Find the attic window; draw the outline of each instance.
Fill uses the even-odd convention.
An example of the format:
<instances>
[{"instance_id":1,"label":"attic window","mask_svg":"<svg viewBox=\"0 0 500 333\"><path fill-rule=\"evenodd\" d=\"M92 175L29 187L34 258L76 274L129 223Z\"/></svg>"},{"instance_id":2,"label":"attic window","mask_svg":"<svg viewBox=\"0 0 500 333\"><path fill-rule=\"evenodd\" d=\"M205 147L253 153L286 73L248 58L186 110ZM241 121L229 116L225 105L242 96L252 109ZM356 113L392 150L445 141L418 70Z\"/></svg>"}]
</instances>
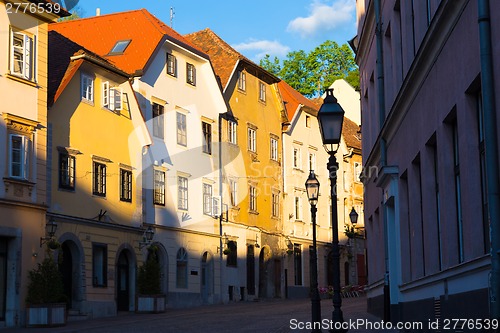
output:
<instances>
[{"instance_id":1,"label":"attic window","mask_svg":"<svg viewBox=\"0 0 500 333\"><path fill-rule=\"evenodd\" d=\"M109 55L114 55L123 54L125 50L128 46L130 44L131 40L124 40L116 42L116 43L110 52Z\"/></svg>"}]
</instances>

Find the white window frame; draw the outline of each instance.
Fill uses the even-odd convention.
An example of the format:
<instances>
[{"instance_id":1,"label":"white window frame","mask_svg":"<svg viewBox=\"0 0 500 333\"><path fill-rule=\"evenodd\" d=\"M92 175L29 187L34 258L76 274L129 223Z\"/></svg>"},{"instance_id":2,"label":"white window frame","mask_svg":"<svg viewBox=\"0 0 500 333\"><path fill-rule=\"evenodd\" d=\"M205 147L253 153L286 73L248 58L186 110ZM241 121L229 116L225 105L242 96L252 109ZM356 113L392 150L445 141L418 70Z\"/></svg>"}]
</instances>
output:
<instances>
[{"instance_id":1,"label":"white window frame","mask_svg":"<svg viewBox=\"0 0 500 333\"><path fill-rule=\"evenodd\" d=\"M272 217L278 218L280 214L279 213L279 193L272 193L272 203L271 201L272 207Z\"/></svg>"},{"instance_id":2,"label":"white window frame","mask_svg":"<svg viewBox=\"0 0 500 333\"><path fill-rule=\"evenodd\" d=\"M202 185L203 211L203 214L212 216L213 195L213 189L212 185L204 183Z\"/></svg>"},{"instance_id":3,"label":"white window frame","mask_svg":"<svg viewBox=\"0 0 500 333\"><path fill-rule=\"evenodd\" d=\"M107 108L109 107L110 93L109 88L110 86L108 81L106 81L102 83L102 106Z\"/></svg>"},{"instance_id":4,"label":"white window frame","mask_svg":"<svg viewBox=\"0 0 500 333\"><path fill-rule=\"evenodd\" d=\"M166 182L165 178L166 176L165 171L156 169L154 169L153 174L154 189L153 194L153 202L156 206L157 205L165 206L165 194Z\"/></svg>"},{"instance_id":5,"label":"white window frame","mask_svg":"<svg viewBox=\"0 0 500 333\"><path fill-rule=\"evenodd\" d=\"M81 76L81 96L82 100L90 102L94 102L94 78L89 75L82 73Z\"/></svg>"},{"instance_id":6,"label":"white window frame","mask_svg":"<svg viewBox=\"0 0 500 333\"><path fill-rule=\"evenodd\" d=\"M251 127L248 127L247 134L248 132L248 150L255 153L257 148L256 141L256 129Z\"/></svg>"},{"instance_id":7,"label":"white window frame","mask_svg":"<svg viewBox=\"0 0 500 333\"><path fill-rule=\"evenodd\" d=\"M184 146L187 146L187 118L186 114L177 111L176 115L176 119L177 137L177 144ZM182 121L180 123L180 120L184 120ZM179 126L182 125L184 126Z\"/></svg>"},{"instance_id":8,"label":"white window frame","mask_svg":"<svg viewBox=\"0 0 500 333\"><path fill-rule=\"evenodd\" d=\"M246 91L246 73L243 71L239 71L238 74L238 89L242 91Z\"/></svg>"},{"instance_id":9,"label":"white window frame","mask_svg":"<svg viewBox=\"0 0 500 333\"><path fill-rule=\"evenodd\" d=\"M171 53L167 53L166 56L166 68L167 74L171 76L176 77L177 68L176 67L176 57Z\"/></svg>"},{"instance_id":10,"label":"white window frame","mask_svg":"<svg viewBox=\"0 0 500 333\"><path fill-rule=\"evenodd\" d=\"M190 63L186 63L186 82L191 85L196 86L196 69L194 65Z\"/></svg>"},{"instance_id":11,"label":"white window frame","mask_svg":"<svg viewBox=\"0 0 500 333\"><path fill-rule=\"evenodd\" d=\"M292 155L293 168L297 169L301 169L302 165L301 156L301 148L297 147L293 147L293 157Z\"/></svg>"},{"instance_id":12,"label":"white window frame","mask_svg":"<svg viewBox=\"0 0 500 333\"><path fill-rule=\"evenodd\" d=\"M154 102L153 102L151 108L152 106L152 110L153 132L153 136L156 137L163 139L164 137L164 105ZM158 109L158 113L156 116L154 111L156 106Z\"/></svg>"},{"instance_id":13,"label":"white window frame","mask_svg":"<svg viewBox=\"0 0 500 333\"><path fill-rule=\"evenodd\" d=\"M266 87L264 83L263 82L259 82L259 100L262 102L266 102Z\"/></svg>"},{"instance_id":14,"label":"white window frame","mask_svg":"<svg viewBox=\"0 0 500 333\"><path fill-rule=\"evenodd\" d=\"M178 176L177 178L178 192L177 190L178 196L178 209L187 211L189 207L189 182L187 177L182 176Z\"/></svg>"},{"instance_id":15,"label":"white window frame","mask_svg":"<svg viewBox=\"0 0 500 333\"><path fill-rule=\"evenodd\" d=\"M271 137L270 140L270 159L274 161L278 161L278 139L274 138L276 137Z\"/></svg>"},{"instance_id":16,"label":"white window frame","mask_svg":"<svg viewBox=\"0 0 500 333\"><path fill-rule=\"evenodd\" d=\"M249 210L252 212L257 212L257 190L256 186L252 185L250 185L249 188Z\"/></svg>"},{"instance_id":17,"label":"white window frame","mask_svg":"<svg viewBox=\"0 0 500 333\"><path fill-rule=\"evenodd\" d=\"M228 141L233 144L237 144L237 124L235 121L229 120L228 121Z\"/></svg>"},{"instance_id":18,"label":"white window frame","mask_svg":"<svg viewBox=\"0 0 500 333\"><path fill-rule=\"evenodd\" d=\"M35 50L34 35L33 37L22 32L16 31L13 29L11 29L11 39L10 44L11 48L10 57L10 74L21 77L28 80L33 80L34 76L34 66L35 62L34 60ZM17 72L15 68L16 59L15 55L18 54L20 66ZM22 45L17 46L13 43L17 39L22 41Z\"/></svg>"},{"instance_id":19,"label":"white window frame","mask_svg":"<svg viewBox=\"0 0 500 333\"><path fill-rule=\"evenodd\" d=\"M16 179L29 180L29 167L31 152L31 140L27 136L19 134L9 134L9 177ZM15 138L20 140L20 146L19 150L17 154L13 151L15 150L13 143L14 139ZM19 174L14 173L14 165L19 165ZM16 154L18 157L16 158Z\"/></svg>"},{"instance_id":20,"label":"white window frame","mask_svg":"<svg viewBox=\"0 0 500 333\"><path fill-rule=\"evenodd\" d=\"M302 198L298 196L295 196L294 203L294 210L295 220L298 221L302 221L303 219L303 211Z\"/></svg>"},{"instance_id":21,"label":"white window frame","mask_svg":"<svg viewBox=\"0 0 500 333\"><path fill-rule=\"evenodd\" d=\"M317 171L316 170L316 154L311 152L309 152L309 170Z\"/></svg>"},{"instance_id":22,"label":"white window frame","mask_svg":"<svg viewBox=\"0 0 500 333\"><path fill-rule=\"evenodd\" d=\"M230 180L230 195L231 205L234 207L238 205L238 184L237 180Z\"/></svg>"}]
</instances>

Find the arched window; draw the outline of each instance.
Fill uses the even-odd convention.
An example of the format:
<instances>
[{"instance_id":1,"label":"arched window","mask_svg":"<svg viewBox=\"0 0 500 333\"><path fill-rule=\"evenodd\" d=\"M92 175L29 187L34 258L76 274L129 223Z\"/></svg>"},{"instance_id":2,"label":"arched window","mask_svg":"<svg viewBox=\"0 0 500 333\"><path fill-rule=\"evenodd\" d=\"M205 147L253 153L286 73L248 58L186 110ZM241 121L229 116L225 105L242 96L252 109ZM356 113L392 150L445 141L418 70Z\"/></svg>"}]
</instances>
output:
<instances>
[{"instance_id":1,"label":"arched window","mask_svg":"<svg viewBox=\"0 0 500 333\"><path fill-rule=\"evenodd\" d=\"M180 248L177 253L177 261L176 266L177 264L176 277L176 287L179 288L187 288L188 285L187 280L188 255L185 249L184 248Z\"/></svg>"}]
</instances>

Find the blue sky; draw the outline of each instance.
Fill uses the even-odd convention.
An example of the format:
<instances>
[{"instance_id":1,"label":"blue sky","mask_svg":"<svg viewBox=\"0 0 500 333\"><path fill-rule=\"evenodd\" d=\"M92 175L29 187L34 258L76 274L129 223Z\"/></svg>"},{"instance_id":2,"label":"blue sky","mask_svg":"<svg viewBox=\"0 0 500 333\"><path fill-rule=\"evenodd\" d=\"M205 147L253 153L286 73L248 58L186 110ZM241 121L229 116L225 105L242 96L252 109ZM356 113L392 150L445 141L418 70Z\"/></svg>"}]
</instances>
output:
<instances>
[{"instance_id":1,"label":"blue sky","mask_svg":"<svg viewBox=\"0 0 500 333\"><path fill-rule=\"evenodd\" d=\"M356 35L356 19L355 8L356 0L247 0L243 1L227 0L204 1L200 0L79 0L78 7L83 11L83 17L95 16L96 8L100 8L101 15L122 11L145 8L165 23L170 25L170 7L174 8L173 28L179 33L184 34L210 28L224 40L244 55L257 63L266 53L284 60L287 52L302 50L307 52L327 40L332 40L342 45Z\"/></svg>"}]
</instances>

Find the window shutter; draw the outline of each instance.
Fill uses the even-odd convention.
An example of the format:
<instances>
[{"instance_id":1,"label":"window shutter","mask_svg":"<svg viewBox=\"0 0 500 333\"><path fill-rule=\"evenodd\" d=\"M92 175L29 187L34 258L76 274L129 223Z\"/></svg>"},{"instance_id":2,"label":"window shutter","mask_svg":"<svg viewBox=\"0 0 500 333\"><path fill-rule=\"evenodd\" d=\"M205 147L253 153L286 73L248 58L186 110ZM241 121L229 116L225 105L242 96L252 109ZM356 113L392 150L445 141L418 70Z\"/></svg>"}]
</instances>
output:
<instances>
[{"instance_id":1,"label":"window shutter","mask_svg":"<svg viewBox=\"0 0 500 333\"><path fill-rule=\"evenodd\" d=\"M102 91L103 89L102 96L102 104L104 107L108 107L109 105L109 81L108 83L107 81L102 83Z\"/></svg>"},{"instance_id":2,"label":"window shutter","mask_svg":"<svg viewBox=\"0 0 500 333\"><path fill-rule=\"evenodd\" d=\"M23 171L22 169L23 174L23 178L27 180L29 179L29 167L30 157L29 159L31 148L31 141L28 137L24 136L23 137L23 148L22 146L23 153L23 157L22 161Z\"/></svg>"},{"instance_id":3,"label":"window shutter","mask_svg":"<svg viewBox=\"0 0 500 333\"><path fill-rule=\"evenodd\" d=\"M31 79L31 58L32 42L30 37L26 35L23 35L24 43L24 77L29 80Z\"/></svg>"},{"instance_id":4,"label":"window shutter","mask_svg":"<svg viewBox=\"0 0 500 333\"><path fill-rule=\"evenodd\" d=\"M221 200L221 196L215 196L211 199L213 200L212 207L212 216L216 217L220 217L222 209L221 210L221 205L222 201Z\"/></svg>"},{"instance_id":5,"label":"window shutter","mask_svg":"<svg viewBox=\"0 0 500 333\"><path fill-rule=\"evenodd\" d=\"M122 110L122 88L116 87L118 88L113 88L114 100L114 110L118 111Z\"/></svg>"}]
</instances>

